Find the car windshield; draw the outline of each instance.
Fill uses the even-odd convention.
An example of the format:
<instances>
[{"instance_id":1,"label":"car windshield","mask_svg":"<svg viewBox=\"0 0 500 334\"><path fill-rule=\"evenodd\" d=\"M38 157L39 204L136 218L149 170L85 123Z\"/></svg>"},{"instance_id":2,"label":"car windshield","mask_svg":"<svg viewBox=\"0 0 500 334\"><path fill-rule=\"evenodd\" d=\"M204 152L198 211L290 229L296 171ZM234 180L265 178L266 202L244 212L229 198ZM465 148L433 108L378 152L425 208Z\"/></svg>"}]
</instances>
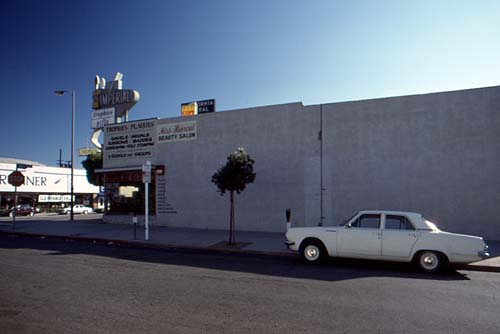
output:
<instances>
[{"instance_id":1,"label":"car windshield","mask_svg":"<svg viewBox=\"0 0 500 334\"><path fill-rule=\"evenodd\" d=\"M355 214L351 216L346 220L345 220L338 226L344 226L356 216L359 212L356 212Z\"/></svg>"}]
</instances>

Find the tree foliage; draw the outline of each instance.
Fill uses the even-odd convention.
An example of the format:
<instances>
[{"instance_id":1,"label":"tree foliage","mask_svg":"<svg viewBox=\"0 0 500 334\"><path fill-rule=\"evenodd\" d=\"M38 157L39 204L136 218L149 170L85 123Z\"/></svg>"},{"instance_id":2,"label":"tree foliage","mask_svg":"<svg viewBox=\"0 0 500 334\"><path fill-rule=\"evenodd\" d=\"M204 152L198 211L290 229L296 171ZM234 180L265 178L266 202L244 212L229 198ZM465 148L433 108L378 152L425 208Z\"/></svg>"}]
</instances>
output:
<instances>
[{"instance_id":1,"label":"tree foliage","mask_svg":"<svg viewBox=\"0 0 500 334\"><path fill-rule=\"evenodd\" d=\"M220 167L212 177L212 182L215 183L220 194L224 195L226 191L230 191L230 217L229 240L229 244L231 245L235 244L235 221L234 198L234 192L239 193L244 190L247 184L254 182L256 175L253 166L254 162L242 147L237 149L237 150L228 155L226 164Z\"/></svg>"},{"instance_id":2,"label":"tree foliage","mask_svg":"<svg viewBox=\"0 0 500 334\"><path fill-rule=\"evenodd\" d=\"M224 195L226 191L236 191L238 194L245 189L246 185L250 183L253 183L256 177L253 166L254 162L244 148L239 148L228 155L226 164L220 167L212 177L212 182L215 183L220 194Z\"/></svg>"},{"instance_id":3,"label":"tree foliage","mask_svg":"<svg viewBox=\"0 0 500 334\"><path fill-rule=\"evenodd\" d=\"M94 185L98 186L102 185L99 178L97 176L95 172L96 169L98 169L102 168L103 163L102 158L102 154L100 153L95 153L88 156L87 157L82 163L83 167L86 169L88 182Z\"/></svg>"}]
</instances>

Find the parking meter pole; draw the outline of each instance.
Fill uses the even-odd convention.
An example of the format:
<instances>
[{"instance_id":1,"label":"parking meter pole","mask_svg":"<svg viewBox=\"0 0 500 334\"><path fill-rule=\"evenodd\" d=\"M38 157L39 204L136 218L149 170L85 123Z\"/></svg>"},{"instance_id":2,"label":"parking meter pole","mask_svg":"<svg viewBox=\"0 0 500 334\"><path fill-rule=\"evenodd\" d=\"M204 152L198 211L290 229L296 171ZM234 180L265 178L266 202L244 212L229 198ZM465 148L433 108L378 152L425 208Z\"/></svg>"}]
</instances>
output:
<instances>
[{"instance_id":1,"label":"parking meter pole","mask_svg":"<svg viewBox=\"0 0 500 334\"><path fill-rule=\"evenodd\" d=\"M136 236L137 222L138 220L135 214L134 213L132 220L134 227L134 240L138 239L137 238Z\"/></svg>"},{"instance_id":2,"label":"parking meter pole","mask_svg":"<svg viewBox=\"0 0 500 334\"><path fill-rule=\"evenodd\" d=\"M291 209L289 208L287 208L285 214L287 223L286 224L286 230L288 231L290 229L291 225L290 221L291 217Z\"/></svg>"}]
</instances>

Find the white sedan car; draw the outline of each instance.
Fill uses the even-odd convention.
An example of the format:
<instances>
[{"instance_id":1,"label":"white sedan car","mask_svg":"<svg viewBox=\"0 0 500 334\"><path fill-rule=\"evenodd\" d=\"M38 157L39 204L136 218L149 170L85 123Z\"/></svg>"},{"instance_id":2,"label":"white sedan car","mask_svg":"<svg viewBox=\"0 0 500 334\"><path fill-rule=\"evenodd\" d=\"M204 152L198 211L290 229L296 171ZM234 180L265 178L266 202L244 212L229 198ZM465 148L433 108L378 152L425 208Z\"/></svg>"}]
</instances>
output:
<instances>
[{"instance_id":1,"label":"white sedan car","mask_svg":"<svg viewBox=\"0 0 500 334\"><path fill-rule=\"evenodd\" d=\"M93 209L89 207L85 206L81 204L77 204L73 206L73 213L76 214L83 214L92 213L93 211ZM65 208L63 208L58 210L58 213L61 214L68 214L68 216L71 212L71 208L69 207Z\"/></svg>"},{"instance_id":2,"label":"white sedan car","mask_svg":"<svg viewBox=\"0 0 500 334\"><path fill-rule=\"evenodd\" d=\"M435 272L450 263L469 263L481 260L489 256L487 252L488 247L480 237L450 233L441 231L432 223L427 220L420 214L408 212L382 211L360 211L340 226L326 227L288 227L286 234L286 245L291 250L300 252L307 262L317 262L328 256L335 257L357 258L406 262L414 262L423 270L427 272Z\"/></svg>"}]
</instances>

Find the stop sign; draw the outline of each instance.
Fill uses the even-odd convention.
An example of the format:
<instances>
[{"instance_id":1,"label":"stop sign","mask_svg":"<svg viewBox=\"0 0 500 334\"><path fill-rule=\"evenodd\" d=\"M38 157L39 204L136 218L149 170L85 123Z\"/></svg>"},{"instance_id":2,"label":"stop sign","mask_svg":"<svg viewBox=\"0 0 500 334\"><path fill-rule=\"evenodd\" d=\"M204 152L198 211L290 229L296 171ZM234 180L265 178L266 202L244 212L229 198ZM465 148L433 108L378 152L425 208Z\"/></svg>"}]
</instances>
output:
<instances>
[{"instance_id":1,"label":"stop sign","mask_svg":"<svg viewBox=\"0 0 500 334\"><path fill-rule=\"evenodd\" d=\"M8 183L14 186L20 186L23 184L24 184L25 179L24 175L21 172L17 171L13 171L8 177Z\"/></svg>"}]
</instances>

